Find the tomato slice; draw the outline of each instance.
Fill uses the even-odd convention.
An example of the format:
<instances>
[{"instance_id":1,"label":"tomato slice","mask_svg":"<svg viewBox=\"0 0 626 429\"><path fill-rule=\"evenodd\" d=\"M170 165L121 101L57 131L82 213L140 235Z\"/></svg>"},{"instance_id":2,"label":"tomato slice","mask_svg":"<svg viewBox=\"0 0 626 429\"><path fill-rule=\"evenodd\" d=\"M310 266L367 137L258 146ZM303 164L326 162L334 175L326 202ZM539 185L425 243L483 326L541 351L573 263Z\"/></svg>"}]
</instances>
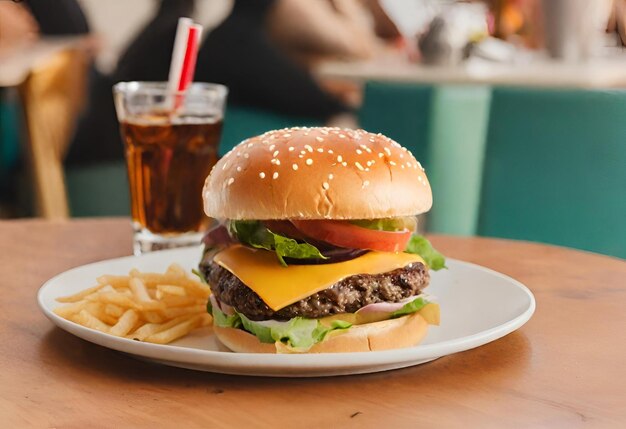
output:
<instances>
[{"instance_id":1,"label":"tomato slice","mask_svg":"<svg viewBox=\"0 0 626 429\"><path fill-rule=\"evenodd\" d=\"M381 231L364 228L345 221L313 220L292 220L293 225L299 230L309 237L329 243L340 247L375 250L387 252L393 252L404 251L410 238L412 233L410 230L400 231Z\"/></svg>"}]
</instances>

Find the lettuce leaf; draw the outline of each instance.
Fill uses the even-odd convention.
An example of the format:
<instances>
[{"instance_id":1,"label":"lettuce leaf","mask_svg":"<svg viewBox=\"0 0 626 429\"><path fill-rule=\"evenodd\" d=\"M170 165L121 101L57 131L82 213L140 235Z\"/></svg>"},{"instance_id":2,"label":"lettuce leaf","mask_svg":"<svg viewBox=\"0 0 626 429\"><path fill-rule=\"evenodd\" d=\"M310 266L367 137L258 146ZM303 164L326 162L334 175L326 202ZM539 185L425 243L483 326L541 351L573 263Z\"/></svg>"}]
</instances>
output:
<instances>
[{"instance_id":1,"label":"lettuce leaf","mask_svg":"<svg viewBox=\"0 0 626 429\"><path fill-rule=\"evenodd\" d=\"M201 282L207 285L208 285L208 283L203 273L195 268L191 270L194 275L195 275L199 278Z\"/></svg>"},{"instance_id":2,"label":"lettuce leaf","mask_svg":"<svg viewBox=\"0 0 626 429\"><path fill-rule=\"evenodd\" d=\"M214 319L214 323L219 326L222 327L239 328L242 324L241 318L240 318L238 313L228 316L224 313L216 306L212 306L212 315Z\"/></svg>"},{"instance_id":3,"label":"lettuce leaf","mask_svg":"<svg viewBox=\"0 0 626 429\"><path fill-rule=\"evenodd\" d=\"M244 315L240 313L236 313L231 316L226 316L218 307L213 307L213 315L215 324L222 327L242 328L256 336L262 343L271 343L280 342L284 344L294 351L306 351L319 342L323 341L326 336L331 332L337 330L346 329L352 326L351 323L339 320L333 321L327 324L323 323L316 319L309 319L300 317L296 317L285 322L273 321L269 323L252 321Z\"/></svg>"},{"instance_id":4,"label":"lettuce leaf","mask_svg":"<svg viewBox=\"0 0 626 429\"><path fill-rule=\"evenodd\" d=\"M436 271L446 267L445 262L445 257L433 247L431 243L425 237L418 235L413 235L409 241L405 252L420 255L431 269Z\"/></svg>"},{"instance_id":5,"label":"lettuce leaf","mask_svg":"<svg viewBox=\"0 0 626 429\"><path fill-rule=\"evenodd\" d=\"M381 231L400 231L409 230L414 231L417 225L417 221L415 217L398 217L394 218L368 219L351 220L350 223L364 228Z\"/></svg>"},{"instance_id":6,"label":"lettuce leaf","mask_svg":"<svg viewBox=\"0 0 626 429\"><path fill-rule=\"evenodd\" d=\"M299 259L307 259L312 258L327 259L316 247L308 243L298 243L296 240L274 233L268 229L259 221L231 221L229 224L230 233L241 242L256 248L261 248L266 250L275 251L279 261L283 266L287 266L284 257Z\"/></svg>"},{"instance_id":7,"label":"lettuce leaf","mask_svg":"<svg viewBox=\"0 0 626 429\"><path fill-rule=\"evenodd\" d=\"M390 318L396 318L400 317L420 311L423 308L430 302L421 297L418 298L409 302L399 309L395 311L390 314Z\"/></svg>"}]
</instances>

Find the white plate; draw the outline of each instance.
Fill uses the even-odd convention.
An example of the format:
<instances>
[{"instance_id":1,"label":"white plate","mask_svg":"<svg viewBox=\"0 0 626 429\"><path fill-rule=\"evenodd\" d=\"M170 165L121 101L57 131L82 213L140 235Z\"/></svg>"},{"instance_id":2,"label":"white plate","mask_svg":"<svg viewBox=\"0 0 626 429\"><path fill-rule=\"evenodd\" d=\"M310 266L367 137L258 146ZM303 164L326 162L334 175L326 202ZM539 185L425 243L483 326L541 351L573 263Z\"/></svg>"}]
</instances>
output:
<instances>
[{"instance_id":1,"label":"white plate","mask_svg":"<svg viewBox=\"0 0 626 429\"><path fill-rule=\"evenodd\" d=\"M220 346L208 328L198 330L186 337L168 345L157 345L116 337L75 324L57 316L51 311L59 305L54 299L74 293L93 285L96 277L105 274L126 274L134 267L142 271L163 272L169 264L175 262L189 269L195 267L201 252L198 247L157 252L139 257L126 257L93 263L69 270L51 279L42 286L38 294L39 306L50 320L59 327L85 340L141 358L173 366L229 374L288 377L328 376L376 372L417 365L443 356L477 347L500 338L521 327L532 315L535 309L535 301L531 292L519 282L507 276L477 265L449 259L447 263L449 269L433 273L428 293L437 297L441 308L441 327L430 326L426 339L418 346L389 351L358 353L285 355L232 353Z\"/></svg>"}]
</instances>

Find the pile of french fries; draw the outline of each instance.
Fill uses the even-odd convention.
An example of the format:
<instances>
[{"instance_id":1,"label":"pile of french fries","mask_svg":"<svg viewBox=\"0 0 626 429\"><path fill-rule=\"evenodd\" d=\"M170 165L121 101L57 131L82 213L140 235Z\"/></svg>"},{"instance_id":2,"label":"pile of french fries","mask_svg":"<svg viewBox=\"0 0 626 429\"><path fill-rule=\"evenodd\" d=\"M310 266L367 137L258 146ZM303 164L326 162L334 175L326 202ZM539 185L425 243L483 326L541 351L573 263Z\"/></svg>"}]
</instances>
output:
<instances>
[{"instance_id":1,"label":"pile of french fries","mask_svg":"<svg viewBox=\"0 0 626 429\"><path fill-rule=\"evenodd\" d=\"M128 276L103 275L97 279L97 285L73 295L60 298L56 301L68 304L54 309L57 315L84 326L117 336L142 341L160 344L166 344L180 338L195 329L211 324L212 318L205 310L211 289L205 284L189 277L182 267L172 263L164 274L156 273L142 273L135 269L131 270Z\"/></svg>"}]
</instances>

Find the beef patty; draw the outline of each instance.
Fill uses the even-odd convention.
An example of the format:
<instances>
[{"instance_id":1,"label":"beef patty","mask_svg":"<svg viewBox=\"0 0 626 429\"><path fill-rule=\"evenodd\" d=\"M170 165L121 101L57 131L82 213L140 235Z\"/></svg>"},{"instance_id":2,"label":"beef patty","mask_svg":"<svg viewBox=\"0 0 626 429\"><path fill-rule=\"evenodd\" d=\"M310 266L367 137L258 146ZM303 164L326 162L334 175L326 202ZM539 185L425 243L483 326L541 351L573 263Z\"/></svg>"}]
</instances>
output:
<instances>
[{"instance_id":1,"label":"beef patty","mask_svg":"<svg viewBox=\"0 0 626 429\"><path fill-rule=\"evenodd\" d=\"M231 306L252 320L265 320L270 319L287 320L297 316L309 318L317 318L340 313L353 313L367 304L382 302L396 302L420 293L429 283L429 273L424 264L418 262L410 264L403 268L380 274L360 274L348 277L323 290L279 310L274 311L251 289L232 273L210 260L205 260L200 264L200 268L211 287L212 292L218 300Z\"/></svg>"}]
</instances>

